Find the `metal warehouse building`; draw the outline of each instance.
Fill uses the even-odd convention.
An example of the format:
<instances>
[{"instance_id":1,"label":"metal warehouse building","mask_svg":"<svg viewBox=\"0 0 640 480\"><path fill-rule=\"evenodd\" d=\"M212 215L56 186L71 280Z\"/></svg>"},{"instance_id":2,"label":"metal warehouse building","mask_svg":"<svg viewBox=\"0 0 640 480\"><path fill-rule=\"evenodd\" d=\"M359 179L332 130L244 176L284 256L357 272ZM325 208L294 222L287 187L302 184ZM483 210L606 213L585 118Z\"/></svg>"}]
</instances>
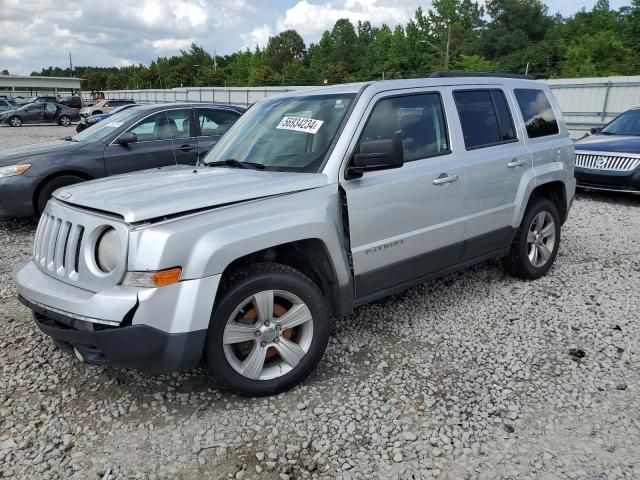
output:
<instances>
[{"instance_id":1,"label":"metal warehouse building","mask_svg":"<svg viewBox=\"0 0 640 480\"><path fill-rule=\"evenodd\" d=\"M32 76L0 75L0 92L8 90L15 92L33 92L34 90L52 92L57 93L59 90L64 92L79 91L81 87L81 79L73 77L52 77Z\"/></svg>"}]
</instances>

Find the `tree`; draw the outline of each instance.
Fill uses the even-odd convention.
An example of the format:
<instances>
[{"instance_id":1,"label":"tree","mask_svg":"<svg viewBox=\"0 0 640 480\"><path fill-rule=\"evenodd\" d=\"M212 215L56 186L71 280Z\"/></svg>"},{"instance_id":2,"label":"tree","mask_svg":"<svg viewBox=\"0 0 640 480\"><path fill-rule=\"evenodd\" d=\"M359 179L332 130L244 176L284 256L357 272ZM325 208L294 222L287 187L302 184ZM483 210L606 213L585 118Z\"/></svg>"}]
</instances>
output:
<instances>
[{"instance_id":1,"label":"tree","mask_svg":"<svg viewBox=\"0 0 640 480\"><path fill-rule=\"evenodd\" d=\"M0 71L0 75L6 76L10 75L10 73L8 69L2 69L4 70Z\"/></svg>"},{"instance_id":2,"label":"tree","mask_svg":"<svg viewBox=\"0 0 640 480\"><path fill-rule=\"evenodd\" d=\"M270 37L266 48L266 55L272 69L278 71L282 71L287 64L295 60L304 61L306 56L306 48L303 38L294 30L287 30L273 37Z\"/></svg>"}]
</instances>

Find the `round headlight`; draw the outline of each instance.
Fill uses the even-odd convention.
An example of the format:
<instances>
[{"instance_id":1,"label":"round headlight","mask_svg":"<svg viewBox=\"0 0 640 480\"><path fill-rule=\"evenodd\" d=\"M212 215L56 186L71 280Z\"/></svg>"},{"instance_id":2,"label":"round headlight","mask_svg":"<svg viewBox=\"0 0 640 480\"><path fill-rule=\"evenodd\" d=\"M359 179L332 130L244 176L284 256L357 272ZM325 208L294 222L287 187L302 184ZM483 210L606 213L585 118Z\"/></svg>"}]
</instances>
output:
<instances>
[{"instance_id":1,"label":"round headlight","mask_svg":"<svg viewBox=\"0 0 640 480\"><path fill-rule=\"evenodd\" d=\"M105 273L109 273L115 269L119 264L121 260L121 246L119 237L115 229L109 227L103 231L98 240L96 246L96 262L98 267Z\"/></svg>"}]
</instances>

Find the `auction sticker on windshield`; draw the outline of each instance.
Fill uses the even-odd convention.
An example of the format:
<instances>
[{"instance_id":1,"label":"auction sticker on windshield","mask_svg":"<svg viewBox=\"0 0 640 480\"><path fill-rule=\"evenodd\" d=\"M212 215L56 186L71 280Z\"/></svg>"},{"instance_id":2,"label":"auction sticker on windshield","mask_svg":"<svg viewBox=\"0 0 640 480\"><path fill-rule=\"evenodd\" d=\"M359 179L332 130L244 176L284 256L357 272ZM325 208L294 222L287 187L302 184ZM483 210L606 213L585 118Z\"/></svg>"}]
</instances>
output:
<instances>
[{"instance_id":1,"label":"auction sticker on windshield","mask_svg":"<svg viewBox=\"0 0 640 480\"><path fill-rule=\"evenodd\" d=\"M320 120L309 118L290 116L285 116L281 121L276 128L278 129L282 129L298 131L307 133L316 134L317 132L324 122Z\"/></svg>"}]
</instances>

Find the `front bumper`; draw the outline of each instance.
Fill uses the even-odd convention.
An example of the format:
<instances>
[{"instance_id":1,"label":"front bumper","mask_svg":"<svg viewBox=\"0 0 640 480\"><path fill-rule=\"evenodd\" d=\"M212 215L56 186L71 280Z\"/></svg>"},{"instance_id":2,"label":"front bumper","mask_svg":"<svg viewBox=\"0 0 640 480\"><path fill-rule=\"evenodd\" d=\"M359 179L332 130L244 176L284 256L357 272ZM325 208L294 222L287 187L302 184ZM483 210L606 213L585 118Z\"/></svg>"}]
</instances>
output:
<instances>
[{"instance_id":1,"label":"front bumper","mask_svg":"<svg viewBox=\"0 0 640 480\"><path fill-rule=\"evenodd\" d=\"M117 286L95 293L63 282L44 273L30 260L19 267L14 273L14 279L21 301L33 311L36 324L62 348L71 352L75 347L86 362L137 368L154 372L163 372L187 368L196 364L202 353L207 330L219 281L220 275L184 281L162 288L140 288Z\"/></svg>"},{"instance_id":2,"label":"front bumper","mask_svg":"<svg viewBox=\"0 0 640 480\"><path fill-rule=\"evenodd\" d=\"M68 353L72 353L83 362L94 364L138 369L153 373L164 373L191 368L197 364L201 357L206 336L206 330L192 332L171 334L145 325L133 325L117 327L108 327L74 319L31 303L23 297L19 297L20 301L32 310L35 323L42 332L51 337L57 346Z\"/></svg>"},{"instance_id":3,"label":"front bumper","mask_svg":"<svg viewBox=\"0 0 640 480\"><path fill-rule=\"evenodd\" d=\"M28 176L23 174L4 178L0 178L0 217L32 216L35 214L33 201L35 190L41 177Z\"/></svg>"},{"instance_id":4,"label":"front bumper","mask_svg":"<svg viewBox=\"0 0 640 480\"><path fill-rule=\"evenodd\" d=\"M640 193L640 167L628 172L620 172L600 170L576 167L575 170L575 176L579 187L601 190Z\"/></svg>"}]
</instances>

